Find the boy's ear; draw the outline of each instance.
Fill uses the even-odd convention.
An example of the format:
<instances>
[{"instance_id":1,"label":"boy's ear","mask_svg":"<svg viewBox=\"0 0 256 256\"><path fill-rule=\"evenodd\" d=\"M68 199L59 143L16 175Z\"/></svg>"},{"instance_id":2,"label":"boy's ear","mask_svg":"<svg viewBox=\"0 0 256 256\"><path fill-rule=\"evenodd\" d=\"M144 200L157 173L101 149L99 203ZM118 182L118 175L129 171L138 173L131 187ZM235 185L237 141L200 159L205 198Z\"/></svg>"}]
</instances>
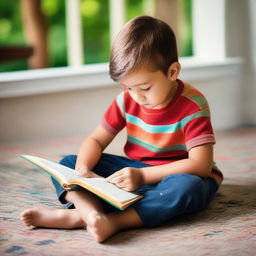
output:
<instances>
[{"instance_id":1,"label":"boy's ear","mask_svg":"<svg viewBox=\"0 0 256 256\"><path fill-rule=\"evenodd\" d=\"M170 80L175 81L177 79L180 72L181 67L179 62L174 62L169 66L168 73L167 75Z\"/></svg>"}]
</instances>

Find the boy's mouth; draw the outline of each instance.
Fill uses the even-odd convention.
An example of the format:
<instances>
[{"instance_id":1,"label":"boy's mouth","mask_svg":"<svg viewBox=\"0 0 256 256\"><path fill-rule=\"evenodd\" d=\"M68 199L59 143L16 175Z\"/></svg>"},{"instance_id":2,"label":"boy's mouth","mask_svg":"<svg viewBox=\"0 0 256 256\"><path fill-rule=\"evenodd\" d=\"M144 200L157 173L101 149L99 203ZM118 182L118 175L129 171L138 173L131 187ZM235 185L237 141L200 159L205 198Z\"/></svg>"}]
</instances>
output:
<instances>
[{"instance_id":1,"label":"boy's mouth","mask_svg":"<svg viewBox=\"0 0 256 256\"><path fill-rule=\"evenodd\" d=\"M152 109L152 106L149 104L142 104L142 106L148 109Z\"/></svg>"}]
</instances>

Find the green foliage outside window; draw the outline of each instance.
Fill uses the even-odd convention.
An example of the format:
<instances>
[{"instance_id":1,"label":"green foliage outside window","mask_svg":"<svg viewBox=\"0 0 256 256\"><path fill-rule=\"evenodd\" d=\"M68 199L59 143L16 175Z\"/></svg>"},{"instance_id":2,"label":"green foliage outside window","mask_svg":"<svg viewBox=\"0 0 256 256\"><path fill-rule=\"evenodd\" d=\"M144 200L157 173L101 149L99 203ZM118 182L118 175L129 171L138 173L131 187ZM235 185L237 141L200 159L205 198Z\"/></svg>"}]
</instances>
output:
<instances>
[{"instance_id":1,"label":"green foliage outside window","mask_svg":"<svg viewBox=\"0 0 256 256\"><path fill-rule=\"evenodd\" d=\"M180 56L193 56L193 51L192 24L192 0L181 0L180 3L181 10L183 14L183 18L181 22L180 23L180 37L181 45L180 52Z\"/></svg>"},{"instance_id":2,"label":"green foliage outside window","mask_svg":"<svg viewBox=\"0 0 256 256\"><path fill-rule=\"evenodd\" d=\"M82 29L83 29L84 54L85 64L94 63L108 62L109 56L110 41L109 32L109 5L108 0L81 0Z\"/></svg>"},{"instance_id":3,"label":"green foliage outside window","mask_svg":"<svg viewBox=\"0 0 256 256\"><path fill-rule=\"evenodd\" d=\"M108 62L109 58L110 41L109 28L109 0L81 0L81 8L82 30L84 46L84 64L95 63ZM67 40L66 27L65 0L42 0L42 10L47 20L48 28L48 37L50 57L50 67L56 67L67 66ZM19 45L23 46L27 44L23 33L22 20L20 8L20 0L0 0L0 45ZM180 0L183 10L186 14L181 26L181 31L185 32L181 34L182 40L182 49L180 53L181 56L192 56L191 9L191 0ZM135 16L143 14L143 4L145 0L126 0L126 13L125 20L127 21ZM24 70L28 69L27 61L13 61L8 63L0 64L0 72L7 71Z\"/></svg>"},{"instance_id":4,"label":"green foliage outside window","mask_svg":"<svg viewBox=\"0 0 256 256\"><path fill-rule=\"evenodd\" d=\"M12 0L14 1L6 0L2 0L0 3L0 46L9 45L25 45L26 43L23 34L20 9L20 4L18 0ZM7 63L4 64L0 63L0 71L23 70L28 68L26 61L17 61L13 62Z\"/></svg>"},{"instance_id":5,"label":"green foliage outside window","mask_svg":"<svg viewBox=\"0 0 256 256\"><path fill-rule=\"evenodd\" d=\"M48 26L48 41L50 56L50 66L53 67L67 66L67 51L66 28L65 1L63 0L43 0L41 8L46 18Z\"/></svg>"}]
</instances>

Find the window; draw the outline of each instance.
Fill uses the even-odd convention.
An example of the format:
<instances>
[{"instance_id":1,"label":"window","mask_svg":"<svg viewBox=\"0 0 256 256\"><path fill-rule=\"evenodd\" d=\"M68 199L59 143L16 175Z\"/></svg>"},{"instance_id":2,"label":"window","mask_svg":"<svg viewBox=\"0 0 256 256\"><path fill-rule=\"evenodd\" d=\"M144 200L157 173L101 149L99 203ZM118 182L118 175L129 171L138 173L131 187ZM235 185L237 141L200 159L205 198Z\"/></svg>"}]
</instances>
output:
<instances>
[{"instance_id":1,"label":"window","mask_svg":"<svg viewBox=\"0 0 256 256\"><path fill-rule=\"evenodd\" d=\"M219 78L223 76L237 77L242 70L243 58L227 58L226 49L232 41L234 37L230 37L230 31L225 31L227 19L226 14L232 13L232 9L226 1L220 0L137 0L105 0L109 15L107 36L110 42L112 33L116 31L111 23L113 18L118 19L114 24L119 26L132 16L146 13L161 18L170 22L174 22L171 26L175 29L180 45L188 44L188 51L180 49L180 55L191 55L194 57L184 58L179 58L182 65L181 79L188 81L202 81ZM85 65L75 68L70 68L66 66L62 68L48 68L44 69L19 72L7 73L0 73L0 98L6 98L8 97L67 91L71 90L110 86L113 82L108 75L108 63L97 64L104 59L95 64ZM11 7L23 0L0 1L0 50L1 52L1 45L15 43L26 44L21 31L14 33L21 24L21 17L14 27L10 17L14 17L11 12L2 7L8 2L7 6ZM62 0L41 0L46 9L49 11L49 5L52 5L52 14L56 8L57 4L63 3L63 19L62 33L66 36L68 29L66 25L67 21L66 13L67 9ZM181 32L186 34L187 43L182 42L182 37L177 30L182 28L182 22L187 22L192 29L188 28L185 32L184 26ZM57 43L56 49L61 50L60 44L68 45L64 36L63 42L59 42L59 36L54 37L50 34L53 42ZM65 55L65 63L60 66L67 65L68 61L67 53L69 51L66 46L59 55L62 59ZM84 53L85 59L82 58L83 63L87 63L88 59L86 46L84 42ZM115 15L111 15L111 2L115 4ZM185 18L180 19L175 16L181 15L184 10L187 13ZM53 34L57 32L56 25L51 28ZM232 6L238 13L240 9L238 5ZM124 12L125 6L131 2L133 7L127 7ZM55 51L52 51L51 58L55 63L54 57ZM8 64L0 64L0 71L3 71L3 67ZM76 2L80 0L66 0L66 2ZM79 4L78 11L74 14L82 12ZM117 2L121 7L117 13ZM24 68L16 69L13 68L8 71L20 70ZM56 15L52 15L52 19L57 20ZM16 19L22 15L15 14ZM81 34L88 37L87 32ZM183 11L177 11L182 6ZM172 6L167 8L168 4L172 4ZM193 48L191 40L193 36ZM178 19L180 24L175 23ZM52 67L56 66L51 62ZM139 6L135 6L134 1ZM117 14L122 14L119 18ZM0 62L2 57L0 52ZM108 55L109 47L106 52ZM20 41L17 35L20 35ZM9 64L15 64L13 61Z\"/></svg>"},{"instance_id":2,"label":"window","mask_svg":"<svg viewBox=\"0 0 256 256\"><path fill-rule=\"evenodd\" d=\"M39 59L37 63L29 61L29 54L23 56L24 59L20 60L21 56L17 56L16 60L8 61L0 63L0 72L6 71L25 70L30 68L50 67L64 67L70 65L74 65L70 59L77 56L78 61L75 63L86 64L108 62L110 45L113 36L121 27L126 21L136 16L146 14L161 18L172 26L176 34L178 42L180 56L193 56L192 37L192 0L103 0L53 0L41 0L39 12L36 6L27 6L39 1L27 0L13 0L11 1L0 1L0 48L6 46L18 46L24 49L32 45L34 52L40 52L32 44L41 44L30 36L38 32L38 29L29 27L28 23L33 24L30 19L29 23L24 20L30 11L38 11L37 19L41 19L41 26L45 22L47 26L45 53L41 55L41 64ZM76 25L70 28L68 24L72 22L72 14L75 20L81 16L81 27ZM79 3L78 8L73 11L69 4ZM112 17L116 19L114 22L117 27L114 32ZM81 48L79 52L79 39L81 42ZM67 39L75 39L75 43ZM119 18L119 22L115 21Z\"/></svg>"}]
</instances>

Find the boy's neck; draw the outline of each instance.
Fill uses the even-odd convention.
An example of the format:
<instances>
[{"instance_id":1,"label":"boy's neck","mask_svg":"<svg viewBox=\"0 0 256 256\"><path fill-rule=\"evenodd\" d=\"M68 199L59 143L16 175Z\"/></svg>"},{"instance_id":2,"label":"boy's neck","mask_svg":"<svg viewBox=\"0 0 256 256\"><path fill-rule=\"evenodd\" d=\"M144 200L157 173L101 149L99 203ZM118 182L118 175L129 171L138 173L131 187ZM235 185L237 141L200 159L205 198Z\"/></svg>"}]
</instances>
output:
<instances>
[{"instance_id":1,"label":"boy's neck","mask_svg":"<svg viewBox=\"0 0 256 256\"><path fill-rule=\"evenodd\" d=\"M154 109L161 109L166 107L171 103L175 96L179 86L178 87L178 83L176 79L175 81L171 81L170 85L171 89L169 93L165 104L164 105L157 108Z\"/></svg>"}]
</instances>

